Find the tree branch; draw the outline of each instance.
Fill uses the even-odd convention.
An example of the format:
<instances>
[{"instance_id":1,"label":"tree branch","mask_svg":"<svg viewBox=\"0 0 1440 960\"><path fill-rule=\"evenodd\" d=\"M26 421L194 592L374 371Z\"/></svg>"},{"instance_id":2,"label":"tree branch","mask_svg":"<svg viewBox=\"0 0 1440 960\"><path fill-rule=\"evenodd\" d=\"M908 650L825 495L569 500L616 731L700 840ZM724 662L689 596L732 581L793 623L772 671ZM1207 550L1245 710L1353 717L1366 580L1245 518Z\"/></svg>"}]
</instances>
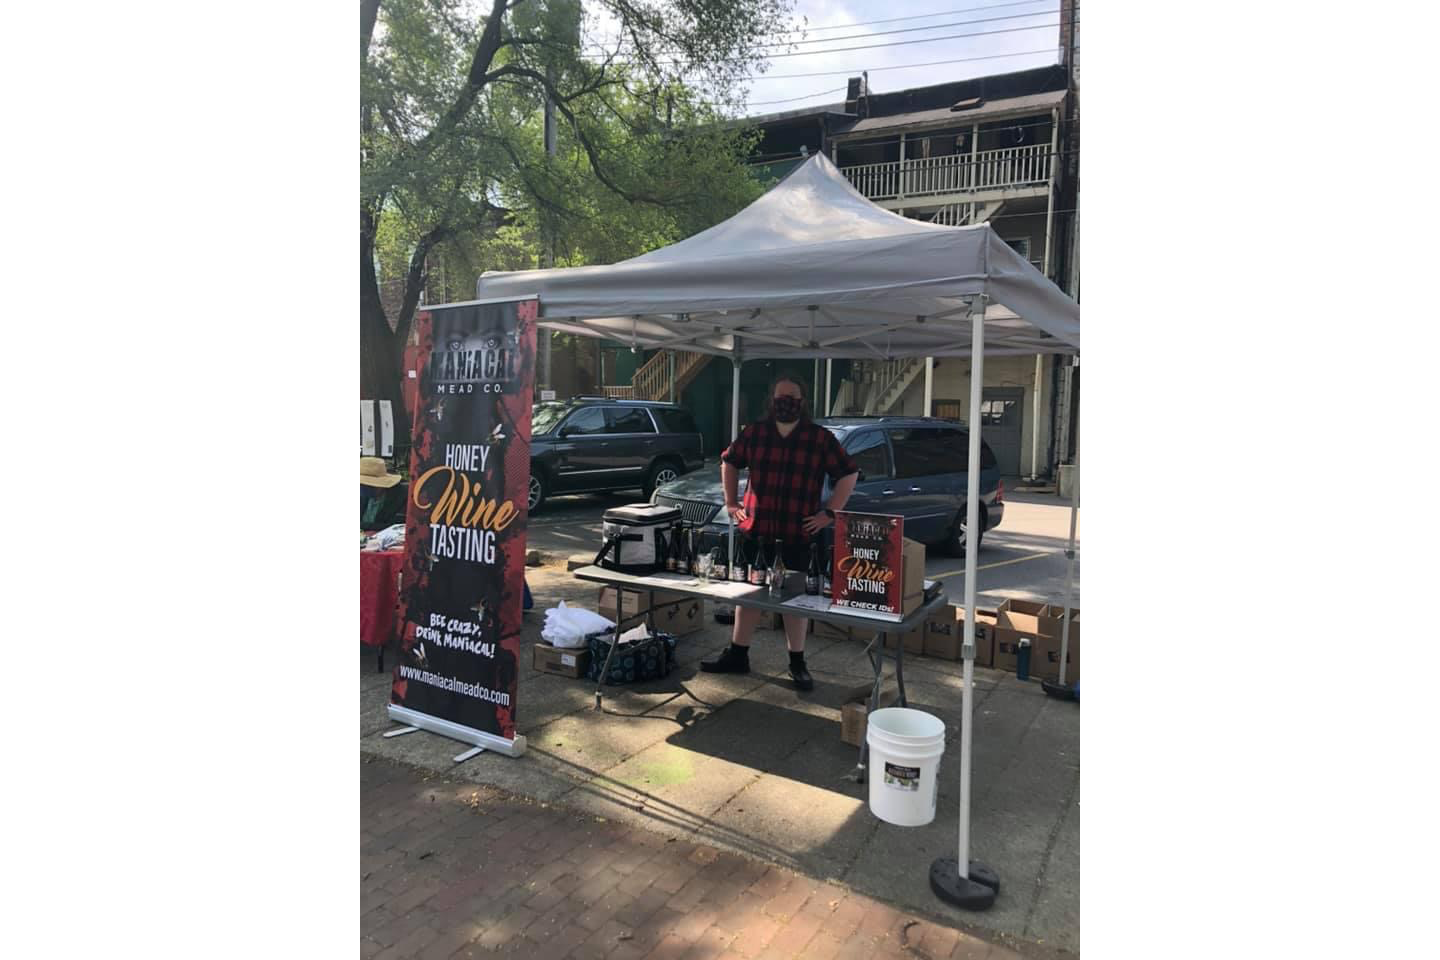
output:
<instances>
[{"instance_id":1,"label":"tree branch","mask_svg":"<svg viewBox=\"0 0 1440 960\"><path fill-rule=\"evenodd\" d=\"M568 106L569 101L600 88L599 86L574 92L570 96L562 97L545 76L536 71L508 64L491 73L490 79L495 80L510 76L527 78L543 86L550 96L556 107L570 124L590 163L591 168L597 179L615 194L632 203L645 203L659 207L669 207L677 205L677 200L645 192L630 190L620 185L603 167L598 151L581 127L574 113Z\"/></svg>"},{"instance_id":2,"label":"tree branch","mask_svg":"<svg viewBox=\"0 0 1440 960\"><path fill-rule=\"evenodd\" d=\"M453 130L469 111L489 79L487 72L502 43L502 20L507 7L507 0L492 0L493 5L470 65L465 84L457 95L456 99L440 118L435 125L416 145L417 157L424 157L445 137ZM511 8L524 0L518 0Z\"/></svg>"}]
</instances>

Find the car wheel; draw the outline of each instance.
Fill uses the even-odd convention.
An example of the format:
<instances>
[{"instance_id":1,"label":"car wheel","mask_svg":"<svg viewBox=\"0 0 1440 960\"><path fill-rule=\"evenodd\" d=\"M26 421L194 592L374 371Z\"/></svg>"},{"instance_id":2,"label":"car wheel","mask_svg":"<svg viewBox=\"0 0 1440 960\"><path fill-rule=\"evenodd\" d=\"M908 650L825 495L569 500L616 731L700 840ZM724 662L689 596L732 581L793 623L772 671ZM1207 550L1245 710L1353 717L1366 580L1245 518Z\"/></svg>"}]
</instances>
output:
<instances>
[{"instance_id":1,"label":"car wheel","mask_svg":"<svg viewBox=\"0 0 1440 960\"><path fill-rule=\"evenodd\" d=\"M679 478L681 474L679 469L672 461L660 461L653 466L647 476L644 489L644 496L648 499L658 487L663 486Z\"/></svg>"},{"instance_id":2,"label":"car wheel","mask_svg":"<svg viewBox=\"0 0 1440 960\"><path fill-rule=\"evenodd\" d=\"M950 556L961 557L966 556L967 542L967 534L965 524L965 512L963 509L957 516L945 542L946 551ZM985 510L982 505L979 516L981 532L976 538L977 551L983 538L983 533L986 522Z\"/></svg>"},{"instance_id":3,"label":"car wheel","mask_svg":"<svg viewBox=\"0 0 1440 960\"><path fill-rule=\"evenodd\" d=\"M528 513L534 513L539 509L548 494L548 490L543 475L539 471L532 469L529 481L528 496Z\"/></svg>"}]
</instances>

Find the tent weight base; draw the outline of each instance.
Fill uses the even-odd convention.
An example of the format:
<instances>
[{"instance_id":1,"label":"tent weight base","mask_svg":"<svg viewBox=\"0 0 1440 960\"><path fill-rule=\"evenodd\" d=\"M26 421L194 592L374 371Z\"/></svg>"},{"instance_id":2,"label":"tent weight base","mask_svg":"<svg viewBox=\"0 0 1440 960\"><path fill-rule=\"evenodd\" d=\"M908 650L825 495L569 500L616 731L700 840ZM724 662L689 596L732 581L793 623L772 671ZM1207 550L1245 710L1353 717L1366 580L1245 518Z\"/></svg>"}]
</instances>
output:
<instances>
[{"instance_id":1,"label":"tent weight base","mask_svg":"<svg viewBox=\"0 0 1440 960\"><path fill-rule=\"evenodd\" d=\"M1078 695L1074 686L1069 684L1063 684L1046 680L1041 682L1043 692L1048 696L1062 700L1073 701L1078 700Z\"/></svg>"},{"instance_id":2,"label":"tent weight base","mask_svg":"<svg viewBox=\"0 0 1440 960\"><path fill-rule=\"evenodd\" d=\"M930 867L929 880L933 892L942 900L963 909L979 911L991 907L999 890L1000 882L994 871L978 861L970 860L968 879L960 877L957 858L937 858Z\"/></svg>"}]
</instances>

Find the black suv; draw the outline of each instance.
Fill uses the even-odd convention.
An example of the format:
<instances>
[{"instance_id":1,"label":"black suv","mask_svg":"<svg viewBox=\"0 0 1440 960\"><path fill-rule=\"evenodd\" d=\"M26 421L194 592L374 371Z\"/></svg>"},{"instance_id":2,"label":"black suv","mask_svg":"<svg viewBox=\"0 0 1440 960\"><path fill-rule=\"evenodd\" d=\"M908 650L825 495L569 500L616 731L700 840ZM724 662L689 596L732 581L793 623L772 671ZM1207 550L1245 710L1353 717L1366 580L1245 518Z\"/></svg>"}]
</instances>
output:
<instances>
[{"instance_id":1,"label":"black suv","mask_svg":"<svg viewBox=\"0 0 1440 960\"><path fill-rule=\"evenodd\" d=\"M702 438L690 413L673 404L597 397L577 397L566 401L537 403L533 406L531 460L528 505L533 514L549 495L640 488L647 499L656 487L668 483L704 464Z\"/></svg>"}]
</instances>

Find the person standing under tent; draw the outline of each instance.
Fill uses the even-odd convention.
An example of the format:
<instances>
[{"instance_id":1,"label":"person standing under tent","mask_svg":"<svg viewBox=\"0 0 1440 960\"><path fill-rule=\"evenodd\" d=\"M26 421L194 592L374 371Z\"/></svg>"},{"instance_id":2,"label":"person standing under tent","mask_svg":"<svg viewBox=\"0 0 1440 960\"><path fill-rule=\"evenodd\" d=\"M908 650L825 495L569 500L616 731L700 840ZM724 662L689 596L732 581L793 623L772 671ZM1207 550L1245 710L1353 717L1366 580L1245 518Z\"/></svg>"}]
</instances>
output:
<instances>
[{"instance_id":1,"label":"person standing under tent","mask_svg":"<svg viewBox=\"0 0 1440 960\"><path fill-rule=\"evenodd\" d=\"M738 531L771 547L776 539L781 541L786 569L803 572L808 562L808 543L834 522L835 511L844 509L858 478L858 467L830 431L812 421L807 415L805 390L798 378L783 374L770 387L767 418L747 426L721 455L721 473L726 508ZM703 671L718 673L749 673L748 651L760 613L758 609L737 605L731 645L717 659L700 663ZM804 662L804 645L809 626L809 618L786 614L783 619L790 659L790 674L798 690L809 691L814 684ZM738 496L739 470L749 468L749 482L742 502ZM828 503L820 504L825 476L834 482Z\"/></svg>"}]
</instances>

